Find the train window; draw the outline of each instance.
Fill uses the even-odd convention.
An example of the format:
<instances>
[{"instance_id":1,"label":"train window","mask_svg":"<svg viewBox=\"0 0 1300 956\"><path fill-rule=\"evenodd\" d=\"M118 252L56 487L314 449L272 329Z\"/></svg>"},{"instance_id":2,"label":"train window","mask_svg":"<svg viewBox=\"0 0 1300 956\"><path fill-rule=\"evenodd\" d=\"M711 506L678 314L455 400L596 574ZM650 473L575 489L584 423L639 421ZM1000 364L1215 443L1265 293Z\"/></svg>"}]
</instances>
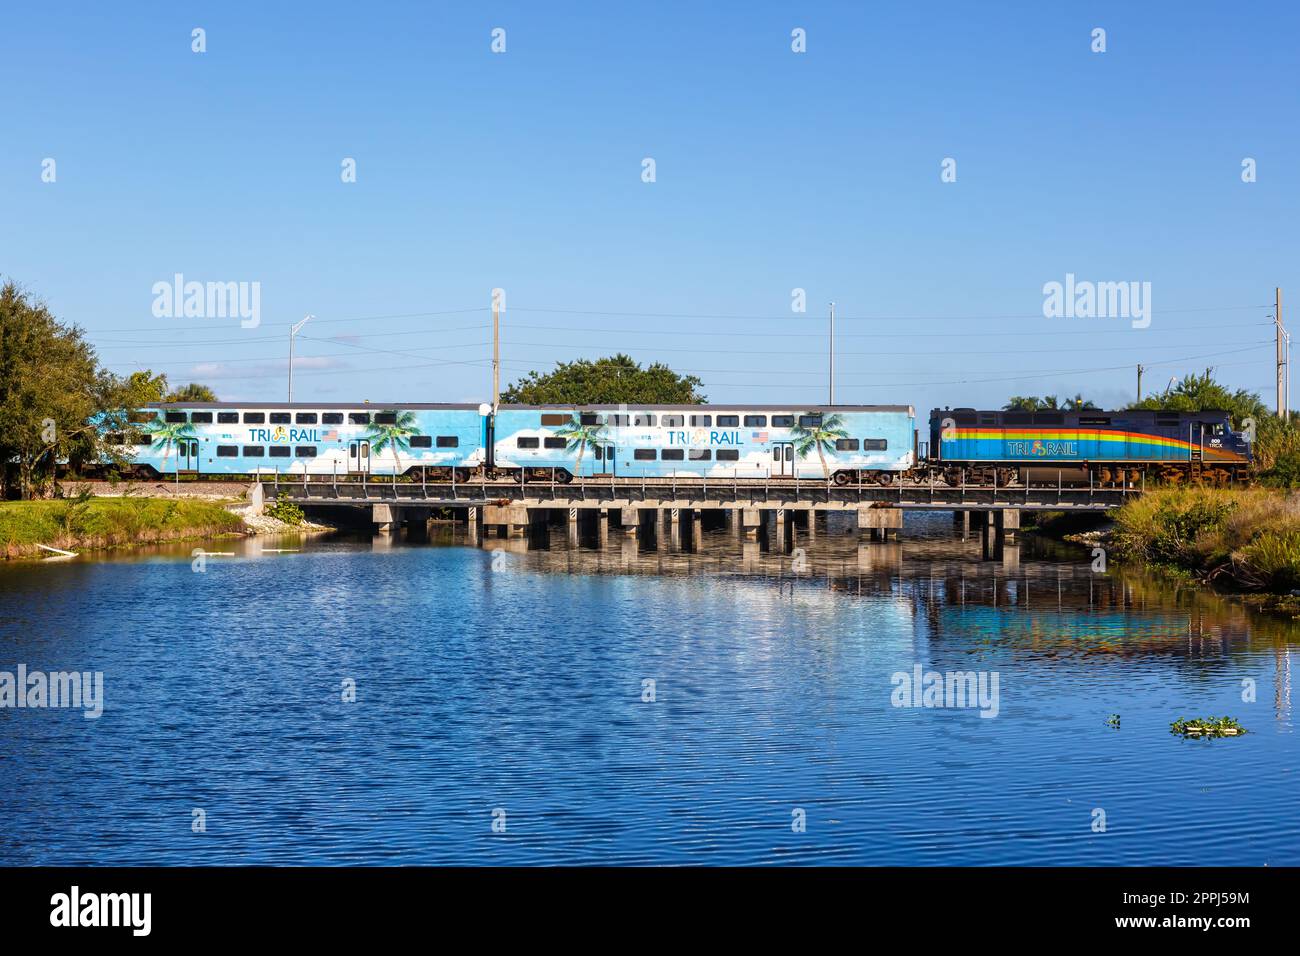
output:
<instances>
[{"instance_id":1,"label":"train window","mask_svg":"<svg viewBox=\"0 0 1300 956\"><path fill-rule=\"evenodd\" d=\"M534 449L539 447L539 439L536 437L521 436L516 439L516 447L523 449Z\"/></svg>"},{"instance_id":2,"label":"train window","mask_svg":"<svg viewBox=\"0 0 1300 956\"><path fill-rule=\"evenodd\" d=\"M744 416L743 423L745 427L766 427L768 418L764 415L751 415Z\"/></svg>"},{"instance_id":3,"label":"train window","mask_svg":"<svg viewBox=\"0 0 1300 956\"><path fill-rule=\"evenodd\" d=\"M624 427L628 425L629 417L625 415L615 414L609 416L609 423L616 427Z\"/></svg>"},{"instance_id":4,"label":"train window","mask_svg":"<svg viewBox=\"0 0 1300 956\"><path fill-rule=\"evenodd\" d=\"M230 445L217 445L217 457L238 457L238 446Z\"/></svg>"},{"instance_id":5,"label":"train window","mask_svg":"<svg viewBox=\"0 0 1300 956\"><path fill-rule=\"evenodd\" d=\"M569 415L549 413L541 415L541 426L561 426L567 424L570 420Z\"/></svg>"},{"instance_id":6,"label":"train window","mask_svg":"<svg viewBox=\"0 0 1300 956\"><path fill-rule=\"evenodd\" d=\"M458 447L458 436L438 436L436 440L437 446L441 448Z\"/></svg>"},{"instance_id":7,"label":"train window","mask_svg":"<svg viewBox=\"0 0 1300 956\"><path fill-rule=\"evenodd\" d=\"M661 460L668 460L679 461L684 459L684 450L679 447L674 449L663 449L660 456Z\"/></svg>"},{"instance_id":8,"label":"train window","mask_svg":"<svg viewBox=\"0 0 1300 956\"><path fill-rule=\"evenodd\" d=\"M244 424L261 424L265 423L265 414L261 412L245 412L243 415L243 420Z\"/></svg>"},{"instance_id":9,"label":"train window","mask_svg":"<svg viewBox=\"0 0 1300 956\"><path fill-rule=\"evenodd\" d=\"M656 416L648 413L639 413L632 416L632 422L633 426L647 427L656 425Z\"/></svg>"},{"instance_id":10,"label":"train window","mask_svg":"<svg viewBox=\"0 0 1300 956\"><path fill-rule=\"evenodd\" d=\"M182 423L187 421L186 412L170 411L165 412L165 421L169 423Z\"/></svg>"},{"instance_id":11,"label":"train window","mask_svg":"<svg viewBox=\"0 0 1300 956\"><path fill-rule=\"evenodd\" d=\"M334 412L326 412L321 414L321 420L322 424L330 424L337 425L343 423L344 417L342 413Z\"/></svg>"},{"instance_id":12,"label":"train window","mask_svg":"<svg viewBox=\"0 0 1300 956\"><path fill-rule=\"evenodd\" d=\"M689 417L689 423L691 427L712 427L712 415L693 415Z\"/></svg>"},{"instance_id":13,"label":"train window","mask_svg":"<svg viewBox=\"0 0 1300 956\"><path fill-rule=\"evenodd\" d=\"M888 444L886 439L863 439L863 451L882 451L887 450Z\"/></svg>"},{"instance_id":14,"label":"train window","mask_svg":"<svg viewBox=\"0 0 1300 956\"><path fill-rule=\"evenodd\" d=\"M144 433L138 433L134 435L132 440L134 445L145 446L153 444L153 437Z\"/></svg>"},{"instance_id":15,"label":"train window","mask_svg":"<svg viewBox=\"0 0 1300 956\"><path fill-rule=\"evenodd\" d=\"M717 416L717 427L739 427L739 416L733 415L721 415Z\"/></svg>"},{"instance_id":16,"label":"train window","mask_svg":"<svg viewBox=\"0 0 1300 956\"><path fill-rule=\"evenodd\" d=\"M1063 424L1064 418L1061 413L1048 413L1040 412L1033 415L1033 423L1041 425Z\"/></svg>"},{"instance_id":17,"label":"train window","mask_svg":"<svg viewBox=\"0 0 1300 956\"><path fill-rule=\"evenodd\" d=\"M717 449L716 460L721 461L735 461L739 459L739 449Z\"/></svg>"},{"instance_id":18,"label":"train window","mask_svg":"<svg viewBox=\"0 0 1300 956\"><path fill-rule=\"evenodd\" d=\"M290 457L290 449L286 446L276 445L269 448L269 457L286 458Z\"/></svg>"},{"instance_id":19,"label":"train window","mask_svg":"<svg viewBox=\"0 0 1300 956\"><path fill-rule=\"evenodd\" d=\"M780 443L773 446L772 452L774 460L779 461L782 459L782 451L783 447Z\"/></svg>"},{"instance_id":20,"label":"train window","mask_svg":"<svg viewBox=\"0 0 1300 956\"><path fill-rule=\"evenodd\" d=\"M978 415L973 411L953 411L950 416L956 425L973 425L978 423ZM1024 422L1026 424L1030 422L1032 416L1026 415Z\"/></svg>"},{"instance_id":21,"label":"train window","mask_svg":"<svg viewBox=\"0 0 1300 956\"><path fill-rule=\"evenodd\" d=\"M544 447L550 449L562 449L566 447L567 443L567 439L560 437L551 437L549 436L544 438Z\"/></svg>"},{"instance_id":22,"label":"train window","mask_svg":"<svg viewBox=\"0 0 1300 956\"><path fill-rule=\"evenodd\" d=\"M135 424L141 424L153 421L155 417L154 413L147 411L133 411L128 413L128 423Z\"/></svg>"},{"instance_id":23,"label":"train window","mask_svg":"<svg viewBox=\"0 0 1300 956\"><path fill-rule=\"evenodd\" d=\"M1111 423L1111 418L1102 416L1104 417L1080 417L1077 423L1081 426L1109 426Z\"/></svg>"},{"instance_id":24,"label":"train window","mask_svg":"<svg viewBox=\"0 0 1300 956\"><path fill-rule=\"evenodd\" d=\"M634 459L639 460L654 460L656 456L655 449L636 448L638 449L634 449Z\"/></svg>"},{"instance_id":25,"label":"train window","mask_svg":"<svg viewBox=\"0 0 1300 956\"><path fill-rule=\"evenodd\" d=\"M777 427L784 428L793 427L795 421L794 416L788 415L772 415L771 422L772 427Z\"/></svg>"},{"instance_id":26,"label":"train window","mask_svg":"<svg viewBox=\"0 0 1300 956\"><path fill-rule=\"evenodd\" d=\"M298 412L295 416L295 424L317 424L318 418L317 413L311 412Z\"/></svg>"},{"instance_id":27,"label":"train window","mask_svg":"<svg viewBox=\"0 0 1300 956\"><path fill-rule=\"evenodd\" d=\"M258 445L247 445L243 447L243 457L250 458L255 457L257 458L264 457L265 453L264 446Z\"/></svg>"},{"instance_id":28,"label":"train window","mask_svg":"<svg viewBox=\"0 0 1300 956\"><path fill-rule=\"evenodd\" d=\"M368 412L349 412L348 417L349 423L355 425L366 425L370 424L370 416Z\"/></svg>"},{"instance_id":29,"label":"train window","mask_svg":"<svg viewBox=\"0 0 1300 956\"><path fill-rule=\"evenodd\" d=\"M810 415L803 415L799 416L799 426L807 428L816 427L820 427L822 423L822 416L819 414L814 414Z\"/></svg>"},{"instance_id":30,"label":"train window","mask_svg":"<svg viewBox=\"0 0 1300 956\"><path fill-rule=\"evenodd\" d=\"M991 413L980 413L979 420L981 425L992 425L996 426L998 423L998 414L995 412Z\"/></svg>"},{"instance_id":31,"label":"train window","mask_svg":"<svg viewBox=\"0 0 1300 956\"><path fill-rule=\"evenodd\" d=\"M1003 414L1003 423L1007 425L1023 425L1032 423L1033 417L1030 413L1024 412L1008 412ZM954 417L954 423L959 424L964 424L964 422L959 421L957 417Z\"/></svg>"},{"instance_id":32,"label":"train window","mask_svg":"<svg viewBox=\"0 0 1300 956\"><path fill-rule=\"evenodd\" d=\"M224 424L237 424L239 421L239 414L236 412L217 412L217 422Z\"/></svg>"},{"instance_id":33,"label":"train window","mask_svg":"<svg viewBox=\"0 0 1300 956\"><path fill-rule=\"evenodd\" d=\"M397 413L393 411L374 413L374 424L396 424L397 420Z\"/></svg>"},{"instance_id":34,"label":"train window","mask_svg":"<svg viewBox=\"0 0 1300 956\"><path fill-rule=\"evenodd\" d=\"M586 426L605 424L603 417L594 413L582 413L579 417L580 424Z\"/></svg>"},{"instance_id":35,"label":"train window","mask_svg":"<svg viewBox=\"0 0 1300 956\"><path fill-rule=\"evenodd\" d=\"M854 438L845 438L843 439L837 439L835 443L835 447L837 451L855 451L859 449L859 440Z\"/></svg>"},{"instance_id":36,"label":"train window","mask_svg":"<svg viewBox=\"0 0 1300 956\"><path fill-rule=\"evenodd\" d=\"M710 461L712 456L710 449L688 449L688 459L694 461Z\"/></svg>"},{"instance_id":37,"label":"train window","mask_svg":"<svg viewBox=\"0 0 1300 956\"><path fill-rule=\"evenodd\" d=\"M295 456L302 458L313 458L317 456L317 446L296 446L295 451Z\"/></svg>"},{"instance_id":38,"label":"train window","mask_svg":"<svg viewBox=\"0 0 1300 956\"><path fill-rule=\"evenodd\" d=\"M682 427L684 424L684 416L679 414L667 414L662 416L661 423L663 427Z\"/></svg>"},{"instance_id":39,"label":"train window","mask_svg":"<svg viewBox=\"0 0 1300 956\"><path fill-rule=\"evenodd\" d=\"M291 413L287 412L271 412L269 415L269 422L272 424L291 424Z\"/></svg>"},{"instance_id":40,"label":"train window","mask_svg":"<svg viewBox=\"0 0 1300 956\"><path fill-rule=\"evenodd\" d=\"M432 447L432 436L423 436L417 435L410 437L409 444L411 448L428 448Z\"/></svg>"},{"instance_id":41,"label":"train window","mask_svg":"<svg viewBox=\"0 0 1300 956\"><path fill-rule=\"evenodd\" d=\"M211 424L213 420L213 412L196 412L191 413L191 422L197 424Z\"/></svg>"},{"instance_id":42,"label":"train window","mask_svg":"<svg viewBox=\"0 0 1300 956\"><path fill-rule=\"evenodd\" d=\"M596 446L593 452L595 460L599 461L603 459L603 446Z\"/></svg>"}]
</instances>

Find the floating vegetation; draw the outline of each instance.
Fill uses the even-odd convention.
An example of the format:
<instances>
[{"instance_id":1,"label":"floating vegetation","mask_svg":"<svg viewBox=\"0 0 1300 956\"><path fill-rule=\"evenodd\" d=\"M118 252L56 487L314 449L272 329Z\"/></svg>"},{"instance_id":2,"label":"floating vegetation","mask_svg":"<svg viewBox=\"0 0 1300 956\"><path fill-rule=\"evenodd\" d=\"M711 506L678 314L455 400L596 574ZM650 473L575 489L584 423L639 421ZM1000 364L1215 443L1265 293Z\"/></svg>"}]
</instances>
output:
<instances>
[{"instance_id":1,"label":"floating vegetation","mask_svg":"<svg viewBox=\"0 0 1300 956\"><path fill-rule=\"evenodd\" d=\"M1189 720L1181 718L1171 723L1171 733L1187 737L1192 737L1208 739L1214 737L1222 737L1244 735L1247 731L1235 719L1228 717L1208 717Z\"/></svg>"},{"instance_id":2,"label":"floating vegetation","mask_svg":"<svg viewBox=\"0 0 1300 956\"><path fill-rule=\"evenodd\" d=\"M1119 729L1121 724L1121 719L1119 714L1111 714L1106 721L1106 725L1114 729Z\"/></svg>"}]
</instances>

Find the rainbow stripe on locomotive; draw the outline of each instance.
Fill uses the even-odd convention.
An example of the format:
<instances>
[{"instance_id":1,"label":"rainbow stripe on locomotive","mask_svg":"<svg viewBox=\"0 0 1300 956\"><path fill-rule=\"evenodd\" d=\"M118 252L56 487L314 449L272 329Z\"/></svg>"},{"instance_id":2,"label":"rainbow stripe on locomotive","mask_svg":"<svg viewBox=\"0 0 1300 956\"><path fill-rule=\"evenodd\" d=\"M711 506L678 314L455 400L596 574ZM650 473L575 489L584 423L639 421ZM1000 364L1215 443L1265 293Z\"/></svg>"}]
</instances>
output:
<instances>
[{"instance_id":1,"label":"rainbow stripe on locomotive","mask_svg":"<svg viewBox=\"0 0 1300 956\"><path fill-rule=\"evenodd\" d=\"M1093 409L1045 411L999 411L960 408L932 410L930 417L930 460L932 468L951 484L995 479L1003 483L1045 481L1096 481L1104 484L1138 482L1148 471L1167 481L1203 480L1219 485L1247 477L1252 465L1251 445L1244 434L1233 430L1229 414L1222 411L1185 412L1138 410L1109 411Z\"/></svg>"}]
</instances>

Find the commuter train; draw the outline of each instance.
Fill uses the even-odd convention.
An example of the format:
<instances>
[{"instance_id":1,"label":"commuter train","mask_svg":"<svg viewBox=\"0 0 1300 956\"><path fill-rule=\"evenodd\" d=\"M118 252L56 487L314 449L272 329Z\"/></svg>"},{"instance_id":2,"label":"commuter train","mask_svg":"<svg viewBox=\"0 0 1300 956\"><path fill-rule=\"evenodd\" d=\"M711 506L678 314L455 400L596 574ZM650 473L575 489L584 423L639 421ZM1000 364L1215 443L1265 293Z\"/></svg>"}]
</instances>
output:
<instances>
[{"instance_id":1,"label":"commuter train","mask_svg":"<svg viewBox=\"0 0 1300 956\"><path fill-rule=\"evenodd\" d=\"M912 406L672 405L500 405L442 404L224 403L158 403L131 413L127 431L109 436L136 475L335 477L379 476L461 481L497 479L567 481L609 478L690 479L793 479L890 485L908 482L1105 485L1135 482L1152 473L1164 479L1224 483L1246 477L1251 465L1251 446L1223 412L1077 411L1028 412L937 409L931 412L928 442L922 451Z\"/></svg>"}]
</instances>

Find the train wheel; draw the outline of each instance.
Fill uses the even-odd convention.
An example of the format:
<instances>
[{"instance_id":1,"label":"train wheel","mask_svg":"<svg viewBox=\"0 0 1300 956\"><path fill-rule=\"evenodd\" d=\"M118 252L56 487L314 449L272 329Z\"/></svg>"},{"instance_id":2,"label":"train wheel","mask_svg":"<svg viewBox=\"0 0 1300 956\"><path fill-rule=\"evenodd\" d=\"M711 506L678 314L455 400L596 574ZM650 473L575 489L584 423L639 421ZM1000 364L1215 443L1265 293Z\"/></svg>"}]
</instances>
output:
<instances>
[{"instance_id":1,"label":"train wheel","mask_svg":"<svg viewBox=\"0 0 1300 956\"><path fill-rule=\"evenodd\" d=\"M876 473L874 477L879 485L887 487L894 483L894 475L889 472L882 471Z\"/></svg>"},{"instance_id":2,"label":"train wheel","mask_svg":"<svg viewBox=\"0 0 1300 956\"><path fill-rule=\"evenodd\" d=\"M554 469L554 475L555 481L561 484L568 484L574 479L571 473L565 469Z\"/></svg>"},{"instance_id":3,"label":"train wheel","mask_svg":"<svg viewBox=\"0 0 1300 956\"><path fill-rule=\"evenodd\" d=\"M833 478L834 483L838 486L845 486L851 483L853 479L853 473L846 471L838 471L834 473Z\"/></svg>"},{"instance_id":4,"label":"train wheel","mask_svg":"<svg viewBox=\"0 0 1300 956\"><path fill-rule=\"evenodd\" d=\"M943 473L943 480L951 487L957 487L963 484L963 473L961 469L955 468L948 468Z\"/></svg>"},{"instance_id":5,"label":"train wheel","mask_svg":"<svg viewBox=\"0 0 1300 956\"><path fill-rule=\"evenodd\" d=\"M454 480L460 483L465 483L470 481L472 477L472 473L470 469L464 468L456 468L454 471Z\"/></svg>"}]
</instances>

